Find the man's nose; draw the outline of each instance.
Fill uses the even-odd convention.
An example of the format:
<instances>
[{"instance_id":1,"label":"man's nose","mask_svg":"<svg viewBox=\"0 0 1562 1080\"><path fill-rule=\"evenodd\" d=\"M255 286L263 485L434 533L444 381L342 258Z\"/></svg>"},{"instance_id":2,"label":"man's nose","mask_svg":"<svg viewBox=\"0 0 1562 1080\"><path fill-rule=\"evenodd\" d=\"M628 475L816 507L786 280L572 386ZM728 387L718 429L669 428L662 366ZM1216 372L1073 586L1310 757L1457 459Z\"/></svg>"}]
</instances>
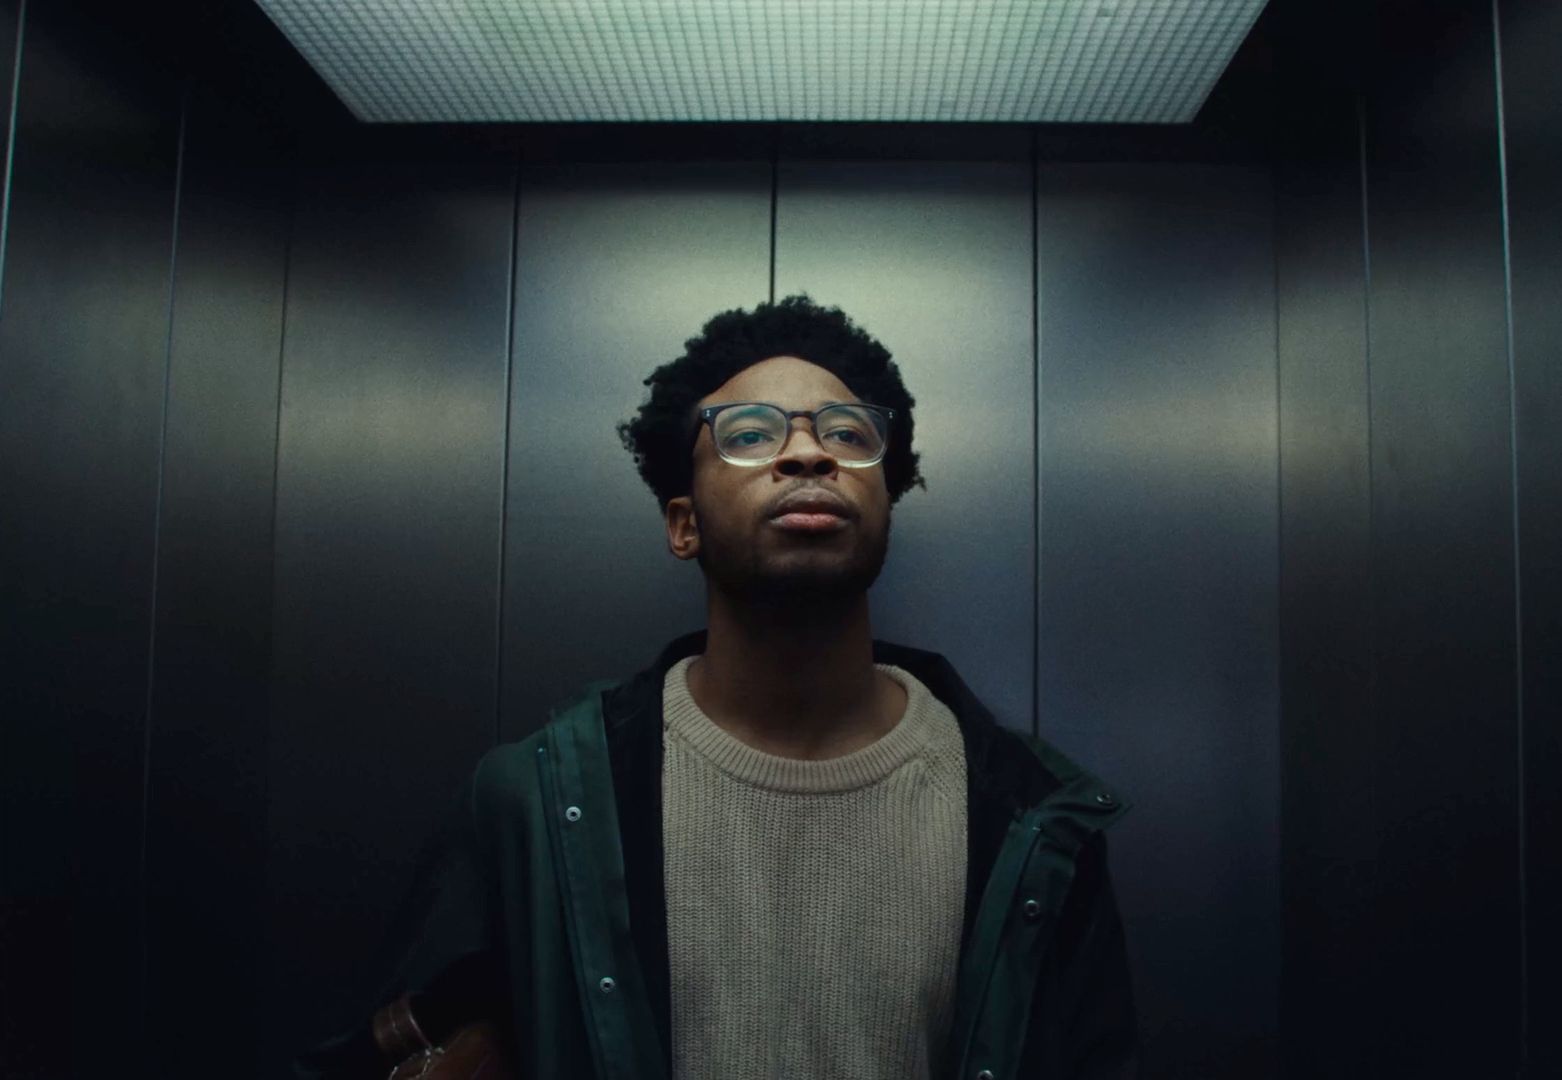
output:
<instances>
[{"instance_id":1,"label":"man's nose","mask_svg":"<svg viewBox=\"0 0 1562 1080\"><path fill-rule=\"evenodd\" d=\"M777 464L787 459L815 465L822 461L828 461L832 469L836 463L834 457L817 438L817 432L807 417L795 417L788 432L786 442L776 459Z\"/></svg>"}]
</instances>

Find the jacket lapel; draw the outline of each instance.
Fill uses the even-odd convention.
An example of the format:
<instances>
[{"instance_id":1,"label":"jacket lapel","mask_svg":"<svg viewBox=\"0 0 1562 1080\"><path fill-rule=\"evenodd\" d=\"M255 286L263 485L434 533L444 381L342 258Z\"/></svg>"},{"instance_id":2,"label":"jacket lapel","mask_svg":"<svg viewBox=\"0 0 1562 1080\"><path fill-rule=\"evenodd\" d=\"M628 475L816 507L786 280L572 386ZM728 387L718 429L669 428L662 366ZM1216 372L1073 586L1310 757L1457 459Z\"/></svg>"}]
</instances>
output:
<instances>
[{"instance_id":1,"label":"jacket lapel","mask_svg":"<svg viewBox=\"0 0 1562 1080\"><path fill-rule=\"evenodd\" d=\"M608 684L598 680L587 694L544 728L535 758L554 876L557 885L596 1075L604 1080L651 1080L669 1075L667 1070L647 1066L659 1035L649 1001L646 971L631 933L630 904L622 852L630 847L623 842L617 789L612 780L610 758L604 751L601 706L596 696Z\"/></svg>"}]
</instances>

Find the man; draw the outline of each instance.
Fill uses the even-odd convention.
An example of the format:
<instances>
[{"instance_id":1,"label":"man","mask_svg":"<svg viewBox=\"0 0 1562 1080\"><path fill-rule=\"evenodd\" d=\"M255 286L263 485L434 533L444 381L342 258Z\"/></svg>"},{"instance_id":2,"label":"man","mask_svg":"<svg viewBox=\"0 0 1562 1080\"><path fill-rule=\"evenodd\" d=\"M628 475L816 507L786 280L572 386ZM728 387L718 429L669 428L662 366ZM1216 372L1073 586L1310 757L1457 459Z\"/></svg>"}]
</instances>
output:
<instances>
[{"instance_id":1,"label":"man","mask_svg":"<svg viewBox=\"0 0 1562 1080\"><path fill-rule=\"evenodd\" d=\"M707 581L707 629L672 641L651 666L623 683L597 683L530 738L489 751L464 790L437 866L418 888L412 947L375 1003L380 1008L404 994L433 1041L481 1015L502 1024L520 1076L1120 1078L1137 1074L1137 1037L1125 943L1106 862L1104 830L1128 809L1118 796L1046 743L1000 727L941 655L872 639L866 595L887 556L891 504L921 480L911 448L913 402L886 350L842 314L801 296L715 316L678 359L651 374L652 396L618 432L662 506L671 554L699 562ZM366 1026L300 1059L299 1076L384 1075Z\"/></svg>"}]
</instances>

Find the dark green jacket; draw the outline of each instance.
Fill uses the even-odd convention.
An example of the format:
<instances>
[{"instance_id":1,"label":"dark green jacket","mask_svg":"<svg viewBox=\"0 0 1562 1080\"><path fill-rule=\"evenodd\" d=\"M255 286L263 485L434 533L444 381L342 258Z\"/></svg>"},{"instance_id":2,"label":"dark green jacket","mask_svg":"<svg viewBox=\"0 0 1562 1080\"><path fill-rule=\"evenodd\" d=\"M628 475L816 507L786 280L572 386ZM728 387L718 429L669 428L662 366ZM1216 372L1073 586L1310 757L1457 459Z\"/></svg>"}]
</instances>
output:
<instances>
[{"instance_id":1,"label":"dark green jacket","mask_svg":"<svg viewBox=\"0 0 1562 1080\"><path fill-rule=\"evenodd\" d=\"M524 1077L670 1078L669 983L661 835L662 697L665 672L684 656L705 652L705 630L673 640L651 666L623 682L597 681L533 735L491 749L478 763L391 936L400 961L357 1027L317 1047L294 1062L299 1078L384 1076L374 1061L367 1020L374 1010L410 990L416 1015L441 1030L483 1011L508 1019L519 1069ZM1079 1080L1138 1076L1136 1024L1124 936L1108 870L1104 831L1129 809L1120 795L1043 741L1002 728L938 653L874 640L873 660L907 669L956 714L965 741L968 796L967 890L953 1033L939 1078Z\"/></svg>"}]
</instances>

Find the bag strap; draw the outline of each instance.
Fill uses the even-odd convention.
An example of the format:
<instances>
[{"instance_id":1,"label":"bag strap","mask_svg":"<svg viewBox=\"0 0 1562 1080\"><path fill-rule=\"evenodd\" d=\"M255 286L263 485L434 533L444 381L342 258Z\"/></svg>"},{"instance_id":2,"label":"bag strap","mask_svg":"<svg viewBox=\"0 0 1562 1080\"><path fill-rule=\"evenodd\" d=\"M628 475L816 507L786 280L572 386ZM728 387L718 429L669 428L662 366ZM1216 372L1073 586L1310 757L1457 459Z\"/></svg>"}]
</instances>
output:
<instances>
[{"instance_id":1,"label":"bag strap","mask_svg":"<svg viewBox=\"0 0 1562 1080\"><path fill-rule=\"evenodd\" d=\"M389 1005L385 1006L374 1014L372 1025L374 1041L390 1065L397 1065L416 1053L434 1049L413 1017L410 1006L411 995L409 991Z\"/></svg>"}]
</instances>

